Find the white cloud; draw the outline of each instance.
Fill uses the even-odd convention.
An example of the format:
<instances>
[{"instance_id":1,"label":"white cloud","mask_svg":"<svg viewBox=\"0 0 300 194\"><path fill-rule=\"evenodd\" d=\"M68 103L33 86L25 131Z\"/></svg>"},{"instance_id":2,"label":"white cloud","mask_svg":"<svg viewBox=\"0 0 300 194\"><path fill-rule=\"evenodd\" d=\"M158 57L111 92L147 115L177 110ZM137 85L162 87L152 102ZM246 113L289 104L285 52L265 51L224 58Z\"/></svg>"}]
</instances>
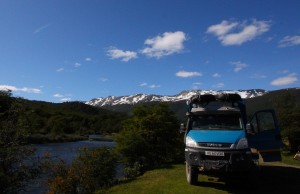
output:
<instances>
[{"instance_id":1,"label":"white cloud","mask_svg":"<svg viewBox=\"0 0 300 194\"><path fill-rule=\"evenodd\" d=\"M300 36L286 36L281 40L279 42L279 47L288 47L293 46L300 45Z\"/></svg>"},{"instance_id":2,"label":"white cloud","mask_svg":"<svg viewBox=\"0 0 300 194\"><path fill-rule=\"evenodd\" d=\"M108 78L102 77L97 80L103 82L109 81L108 80Z\"/></svg>"},{"instance_id":3,"label":"white cloud","mask_svg":"<svg viewBox=\"0 0 300 194\"><path fill-rule=\"evenodd\" d=\"M149 84L145 82L138 85L141 87L148 87L152 89L162 87L160 85L152 84L149 85Z\"/></svg>"},{"instance_id":4,"label":"white cloud","mask_svg":"<svg viewBox=\"0 0 300 194\"><path fill-rule=\"evenodd\" d=\"M57 93L53 95L53 97L58 98L63 98L63 95L62 95L58 93Z\"/></svg>"},{"instance_id":5,"label":"white cloud","mask_svg":"<svg viewBox=\"0 0 300 194\"><path fill-rule=\"evenodd\" d=\"M40 91L42 90L35 88L29 88L25 87L21 88L18 88L14 86L4 85L0 85L0 90L8 91L9 90L17 92L33 93L37 94L42 92Z\"/></svg>"},{"instance_id":6,"label":"white cloud","mask_svg":"<svg viewBox=\"0 0 300 194\"><path fill-rule=\"evenodd\" d=\"M226 85L223 83L218 83L214 85L213 86L213 87L218 88L222 88Z\"/></svg>"},{"instance_id":7,"label":"white cloud","mask_svg":"<svg viewBox=\"0 0 300 194\"><path fill-rule=\"evenodd\" d=\"M60 101L66 102L67 101L71 101L73 99L69 98L61 98Z\"/></svg>"},{"instance_id":8,"label":"white cloud","mask_svg":"<svg viewBox=\"0 0 300 194\"><path fill-rule=\"evenodd\" d=\"M40 27L33 31L35 32L32 33L37 34L49 27L51 24L47 24L45 25Z\"/></svg>"},{"instance_id":9,"label":"white cloud","mask_svg":"<svg viewBox=\"0 0 300 194\"><path fill-rule=\"evenodd\" d=\"M180 71L176 73L176 76L179 77L185 78L189 77L202 76L202 73L198 72L190 72L184 71Z\"/></svg>"},{"instance_id":10,"label":"white cloud","mask_svg":"<svg viewBox=\"0 0 300 194\"><path fill-rule=\"evenodd\" d=\"M242 22L232 22L224 20L219 24L213 25L209 27L208 26L207 32L212 34L218 37L218 38L224 46L239 45L252 40L258 36L266 32L270 29L270 22L266 21L260 21L254 20L249 24L247 24L247 22L240 23Z\"/></svg>"},{"instance_id":11,"label":"white cloud","mask_svg":"<svg viewBox=\"0 0 300 194\"><path fill-rule=\"evenodd\" d=\"M212 75L213 76L211 77L218 78L222 76L218 73L216 73Z\"/></svg>"},{"instance_id":12,"label":"white cloud","mask_svg":"<svg viewBox=\"0 0 300 194\"><path fill-rule=\"evenodd\" d=\"M157 36L153 38L147 39L145 40L144 44L149 46L140 51L144 54L150 57L153 57L160 58L164 56L167 56L172 54L181 52L184 48L183 42L187 40L187 37L185 33L181 31L176 31L178 32L166 32L161 36Z\"/></svg>"},{"instance_id":13,"label":"white cloud","mask_svg":"<svg viewBox=\"0 0 300 194\"><path fill-rule=\"evenodd\" d=\"M248 67L248 65L239 61L235 61L237 62L231 62L231 65L232 63L235 67L234 68L234 72L236 72L236 73L247 67Z\"/></svg>"},{"instance_id":14,"label":"white cloud","mask_svg":"<svg viewBox=\"0 0 300 194\"><path fill-rule=\"evenodd\" d=\"M148 84L144 82L145 83L142 83L138 86L144 87L142 86L147 86Z\"/></svg>"},{"instance_id":15,"label":"white cloud","mask_svg":"<svg viewBox=\"0 0 300 194\"><path fill-rule=\"evenodd\" d=\"M77 68L81 66L81 64L80 63L76 63L74 64L75 68Z\"/></svg>"},{"instance_id":16,"label":"white cloud","mask_svg":"<svg viewBox=\"0 0 300 194\"><path fill-rule=\"evenodd\" d=\"M71 101L71 98L69 97L65 97L70 95L65 95L67 96L57 93L53 95L53 97L58 98L59 98L59 100L63 102L67 101Z\"/></svg>"},{"instance_id":17,"label":"white cloud","mask_svg":"<svg viewBox=\"0 0 300 194\"><path fill-rule=\"evenodd\" d=\"M86 60L84 61L92 61L92 59L88 57L84 59Z\"/></svg>"},{"instance_id":18,"label":"white cloud","mask_svg":"<svg viewBox=\"0 0 300 194\"><path fill-rule=\"evenodd\" d=\"M219 24L214 25L210 26L207 30L207 33L211 33L219 37L223 36L233 29L238 25L238 22L231 22L224 20Z\"/></svg>"},{"instance_id":19,"label":"white cloud","mask_svg":"<svg viewBox=\"0 0 300 194\"><path fill-rule=\"evenodd\" d=\"M132 51L125 51L118 49L114 47L111 47L107 52L107 56L111 57L111 59L121 59L121 61L127 62L132 59L137 58L137 53Z\"/></svg>"},{"instance_id":20,"label":"white cloud","mask_svg":"<svg viewBox=\"0 0 300 194\"><path fill-rule=\"evenodd\" d=\"M285 69L278 72L281 74L285 74L289 73L289 70L287 69Z\"/></svg>"},{"instance_id":21,"label":"white cloud","mask_svg":"<svg viewBox=\"0 0 300 194\"><path fill-rule=\"evenodd\" d=\"M151 84L153 85L149 85L149 88L155 89L153 88L159 88L161 86L159 85Z\"/></svg>"},{"instance_id":22,"label":"white cloud","mask_svg":"<svg viewBox=\"0 0 300 194\"><path fill-rule=\"evenodd\" d=\"M279 86L292 84L298 81L298 79L297 74L293 73L291 74L290 74L286 76L277 78L278 79L273 80L270 84L274 86Z\"/></svg>"},{"instance_id":23,"label":"white cloud","mask_svg":"<svg viewBox=\"0 0 300 194\"><path fill-rule=\"evenodd\" d=\"M60 68L55 71L60 72L64 71L64 68Z\"/></svg>"}]
</instances>

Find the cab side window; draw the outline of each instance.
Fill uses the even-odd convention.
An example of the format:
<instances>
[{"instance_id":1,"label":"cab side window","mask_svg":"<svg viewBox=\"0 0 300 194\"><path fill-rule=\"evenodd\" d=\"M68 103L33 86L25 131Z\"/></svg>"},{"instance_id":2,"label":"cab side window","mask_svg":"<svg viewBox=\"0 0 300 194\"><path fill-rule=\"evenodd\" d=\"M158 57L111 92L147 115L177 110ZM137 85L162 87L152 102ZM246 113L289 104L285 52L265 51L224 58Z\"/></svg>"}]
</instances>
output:
<instances>
[{"instance_id":1,"label":"cab side window","mask_svg":"<svg viewBox=\"0 0 300 194\"><path fill-rule=\"evenodd\" d=\"M275 124L272 112L260 112L258 113L257 113L255 118L251 121L251 123L253 127L255 132L261 132L270 130L274 130L275 128Z\"/></svg>"}]
</instances>

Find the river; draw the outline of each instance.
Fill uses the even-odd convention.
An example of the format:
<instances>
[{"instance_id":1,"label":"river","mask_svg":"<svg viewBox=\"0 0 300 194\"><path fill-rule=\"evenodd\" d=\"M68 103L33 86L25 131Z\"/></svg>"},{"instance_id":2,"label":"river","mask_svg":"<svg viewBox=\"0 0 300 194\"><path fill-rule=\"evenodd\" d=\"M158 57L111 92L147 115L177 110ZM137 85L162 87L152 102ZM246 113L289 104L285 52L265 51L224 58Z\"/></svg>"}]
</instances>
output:
<instances>
[{"instance_id":1,"label":"river","mask_svg":"<svg viewBox=\"0 0 300 194\"><path fill-rule=\"evenodd\" d=\"M63 143L56 143L42 144L38 144L34 145L36 148L36 153L35 153L37 157L42 157L46 151L47 152L49 153L51 157L57 157L63 159L69 165L78 154L80 149L85 148L95 148L103 146L110 147L114 147L115 143L116 142L106 142L94 141L84 140L86 141L82 141Z\"/></svg>"},{"instance_id":2,"label":"river","mask_svg":"<svg viewBox=\"0 0 300 194\"><path fill-rule=\"evenodd\" d=\"M55 157L63 159L66 163L68 165L72 164L71 163L79 153L80 149L85 148L95 148L104 146L109 147L113 147L115 146L115 142L108 142L92 141L87 140L83 141L72 142L62 143L54 143L42 144L38 144L32 145L36 148L35 155L36 157L40 157L41 159L45 153L49 153L51 157ZM45 176L35 180L30 183L25 189L27 191L22 191L21 194L43 194L47 192L46 184L45 180L46 180Z\"/></svg>"}]
</instances>

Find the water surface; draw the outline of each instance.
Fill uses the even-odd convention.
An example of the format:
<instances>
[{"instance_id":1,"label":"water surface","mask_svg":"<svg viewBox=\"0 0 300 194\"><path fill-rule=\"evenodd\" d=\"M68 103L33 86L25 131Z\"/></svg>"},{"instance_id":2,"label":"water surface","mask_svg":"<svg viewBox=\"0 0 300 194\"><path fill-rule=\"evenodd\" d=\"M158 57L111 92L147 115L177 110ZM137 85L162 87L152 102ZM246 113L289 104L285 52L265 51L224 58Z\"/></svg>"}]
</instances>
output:
<instances>
[{"instance_id":1,"label":"water surface","mask_svg":"<svg viewBox=\"0 0 300 194\"><path fill-rule=\"evenodd\" d=\"M70 165L74 159L78 156L79 152L82 148L94 148L106 146L107 147L111 147L111 148L115 146L115 142L106 142L94 141L84 140L86 141L69 142L61 143L57 143L37 144L33 145L36 149L35 155L38 159L43 157L45 153L48 153L51 157L63 159L66 163L68 165ZM47 193L47 180L45 176L43 176L31 182L25 189L27 191L19 192L22 194L42 194Z\"/></svg>"}]
</instances>

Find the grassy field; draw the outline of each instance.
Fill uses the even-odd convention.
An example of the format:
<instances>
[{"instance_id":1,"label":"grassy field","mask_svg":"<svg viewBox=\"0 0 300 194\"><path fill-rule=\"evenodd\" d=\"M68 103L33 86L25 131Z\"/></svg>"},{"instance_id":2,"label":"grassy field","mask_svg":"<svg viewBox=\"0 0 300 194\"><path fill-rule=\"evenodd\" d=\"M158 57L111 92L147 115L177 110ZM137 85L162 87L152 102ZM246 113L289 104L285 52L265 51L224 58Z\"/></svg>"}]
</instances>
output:
<instances>
[{"instance_id":1,"label":"grassy field","mask_svg":"<svg viewBox=\"0 0 300 194\"><path fill-rule=\"evenodd\" d=\"M300 168L295 168L281 165L281 162L269 165L262 164L259 180L257 185L250 187L247 183L240 181L228 185L223 182L216 182L217 179L209 180L207 176L200 175L199 178L200 181L198 185L194 186L190 185L186 182L185 171L185 166L184 164L169 166L168 167L147 172L143 176L139 177L135 180L117 185L104 192L99 191L98 193L127 194L184 194L203 193L207 194L220 193L282 193L299 193L300 189ZM287 160L285 155L282 160ZM300 167L300 162L296 161Z\"/></svg>"},{"instance_id":2,"label":"grassy field","mask_svg":"<svg viewBox=\"0 0 300 194\"><path fill-rule=\"evenodd\" d=\"M137 178L137 179L130 182L118 185L111 188L107 193L124 194L164 194L168 193L172 194L179 193L205 193L209 194L218 193L228 193L222 189L226 185L223 183L218 183L214 186L210 185L216 183L209 183L206 176L204 181L206 186L192 186L187 184L185 176L185 165L181 165L176 165L161 169L158 169L151 171L146 172L143 176Z\"/></svg>"},{"instance_id":3,"label":"grassy field","mask_svg":"<svg viewBox=\"0 0 300 194\"><path fill-rule=\"evenodd\" d=\"M295 154L290 154L290 152L288 151L282 151L282 162L290 165L300 166L300 161L298 160L293 159Z\"/></svg>"}]
</instances>

